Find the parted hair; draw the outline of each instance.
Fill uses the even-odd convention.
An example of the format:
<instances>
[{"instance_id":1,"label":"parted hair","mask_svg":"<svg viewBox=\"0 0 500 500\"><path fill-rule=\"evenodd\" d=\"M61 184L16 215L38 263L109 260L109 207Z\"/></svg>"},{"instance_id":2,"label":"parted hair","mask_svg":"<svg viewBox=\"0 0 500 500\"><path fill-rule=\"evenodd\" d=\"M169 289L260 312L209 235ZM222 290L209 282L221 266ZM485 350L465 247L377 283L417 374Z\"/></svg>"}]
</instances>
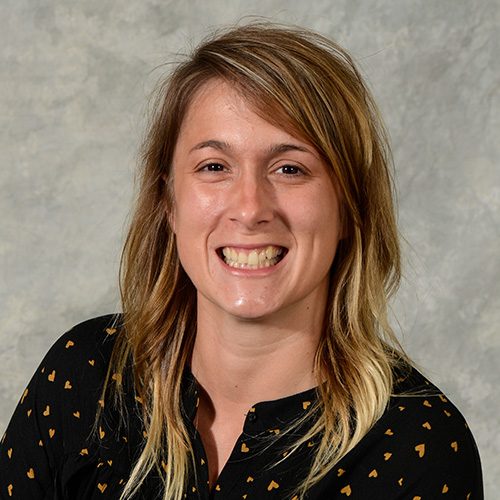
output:
<instances>
[{"instance_id":1,"label":"parted hair","mask_svg":"<svg viewBox=\"0 0 500 500\"><path fill-rule=\"evenodd\" d=\"M196 332L196 290L179 262L174 233L169 224L169 207L173 206L172 159L181 126L191 102L202 87L215 79L229 83L263 119L304 138L314 146L334 172L341 190L343 231L346 237L340 241L330 274L329 296L322 334L315 357L315 373L318 384L318 401L311 415L308 434L297 441L296 448L314 436L320 443L311 468L295 493L300 497L357 444L382 414L392 393L394 367L406 359L390 327L388 319L388 300L399 284L401 269L399 241L395 218L391 155L384 127L370 93L352 58L334 42L310 30L264 22L254 22L215 32L174 68L157 89L149 128L143 144L135 206L122 257L120 283L123 311L123 325L115 349L110 372L122 372L131 359L147 432L142 452L125 487L122 498L131 498L149 471L156 467L164 480L164 499L180 500L184 496L188 475L193 465L193 452L181 410L181 380L190 356ZM115 398L120 405L120 386L114 386ZM113 385L109 376L107 390Z\"/></svg>"}]
</instances>

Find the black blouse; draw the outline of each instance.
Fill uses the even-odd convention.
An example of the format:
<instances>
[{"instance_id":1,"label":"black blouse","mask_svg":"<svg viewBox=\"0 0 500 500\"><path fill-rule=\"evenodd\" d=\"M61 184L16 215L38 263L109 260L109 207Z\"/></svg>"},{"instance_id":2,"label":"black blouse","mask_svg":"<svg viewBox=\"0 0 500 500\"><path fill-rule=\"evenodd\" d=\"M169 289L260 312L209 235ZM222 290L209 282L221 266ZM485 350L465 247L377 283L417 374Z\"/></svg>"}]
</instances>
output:
<instances>
[{"instance_id":1,"label":"black blouse","mask_svg":"<svg viewBox=\"0 0 500 500\"><path fill-rule=\"evenodd\" d=\"M112 402L102 400L101 393L116 335L112 315L86 321L63 335L48 353L25 391L0 446L0 499L40 500L44 499L71 500L118 499L144 442L145 431L140 418L140 408L130 384L125 382L125 419L121 419ZM396 388L399 394L413 394L392 397L384 414L367 434L308 494L308 499L405 500L451 499L482 500L483 494L480 460L473 438L462 416L455 406L414 369L409 377L398 381ZM317 396L314 389L283 399L258 403L249 410L242 432L215 486L210 493L206 453L192 422L196 413L197 387L191 374L186 371L183 395L184 412L195 452L197 468L184 497L190 500L207 500L240 499L253 500L290 499L295 486L304 478L315 450L316 441L307 442L295 454L286 455L302 431L283 433L289 423L309 411ZM135 498L161 499L161 480L152 472ZM94 426L97 406L104 408L101 425Z\"/></svg>"}]
</instances>

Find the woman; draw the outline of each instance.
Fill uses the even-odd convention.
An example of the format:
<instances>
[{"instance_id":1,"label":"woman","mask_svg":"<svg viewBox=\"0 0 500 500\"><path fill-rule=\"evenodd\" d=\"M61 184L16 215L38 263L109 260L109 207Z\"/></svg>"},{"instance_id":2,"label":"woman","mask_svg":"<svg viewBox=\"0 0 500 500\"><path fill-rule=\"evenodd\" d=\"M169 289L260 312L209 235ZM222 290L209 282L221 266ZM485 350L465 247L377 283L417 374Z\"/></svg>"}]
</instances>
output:
<instances>
[{"instance_id":1,"label":"woman","mask_svg":"<svg viewBox=\"0 0 500 500\"><path fill-rule=\"evenodd\" d=\"M480 464L474 441L457 409L409 363L391 331L387 317L387 301L400 279L400 252L393 208L389 150L375 105L350 57L332 42L306 30L253 23L218 35L201 45L187 61L179 65L158 92L154 118L144 146L140 192L123 256L121 282L123 315L89 320L65 334L47 355L22 398L1 444L1 498L114 498L329 499L349 497L358 499L483 498Z\"/></svg>"}]
</instances>

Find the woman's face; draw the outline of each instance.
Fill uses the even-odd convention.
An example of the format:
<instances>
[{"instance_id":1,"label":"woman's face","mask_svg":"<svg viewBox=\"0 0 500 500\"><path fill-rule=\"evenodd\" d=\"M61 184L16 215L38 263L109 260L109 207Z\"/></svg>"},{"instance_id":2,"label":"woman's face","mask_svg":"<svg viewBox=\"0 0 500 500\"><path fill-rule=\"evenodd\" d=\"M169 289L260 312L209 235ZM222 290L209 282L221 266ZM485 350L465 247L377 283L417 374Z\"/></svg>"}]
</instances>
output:
<instances>
[{"instance_id":1,"label":"woman's face","mask_svg":"<svg viewBox=\"0 0 500 500\"><path fill-rule=\"evenodd\" d=\"M195 97L184 120L174 154L174 207L169 207L181 262L197 290L199 310L214 315L228 315L245 320L265 318L272 315L317 311L323 312L326 304L330 270L341 234L337 183L329 167L310 143L260 118L228 84L215 80L205 85Z\"/></svg>"}]
</instances>

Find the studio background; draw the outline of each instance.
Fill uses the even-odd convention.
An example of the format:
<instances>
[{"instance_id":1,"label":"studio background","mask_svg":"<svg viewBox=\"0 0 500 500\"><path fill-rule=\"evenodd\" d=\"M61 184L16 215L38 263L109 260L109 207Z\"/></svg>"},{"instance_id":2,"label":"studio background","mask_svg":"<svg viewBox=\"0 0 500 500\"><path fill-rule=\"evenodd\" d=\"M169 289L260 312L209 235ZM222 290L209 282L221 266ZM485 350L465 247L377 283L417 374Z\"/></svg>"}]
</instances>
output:
<instances>
[{"instance_id":1,"label":"studio background","mask_svg":"<svg viewBox=\"0 0 500 500\"><path fill-rule=\"evenodd\" d=\"M402 341L411 356L464 413L475 435L482 457L487 499L500 498L500 118L500 2L496 0L398 0L248 1L72 0L6 0L0 6L0 276L0 436L24 388L48 348L65 330L86 318L118 310L117 271L125 221L131 201L136 153L143 130L142 114L145 98L163 70L152 71L181 49L200 40L209 27L235 22L244 15L261 15L310 27L332 38L351 51L368 78L391 135L397 173L401 230L409 244L405 246L407 279L395 304Z\"/></svg>"}]
</instances>

